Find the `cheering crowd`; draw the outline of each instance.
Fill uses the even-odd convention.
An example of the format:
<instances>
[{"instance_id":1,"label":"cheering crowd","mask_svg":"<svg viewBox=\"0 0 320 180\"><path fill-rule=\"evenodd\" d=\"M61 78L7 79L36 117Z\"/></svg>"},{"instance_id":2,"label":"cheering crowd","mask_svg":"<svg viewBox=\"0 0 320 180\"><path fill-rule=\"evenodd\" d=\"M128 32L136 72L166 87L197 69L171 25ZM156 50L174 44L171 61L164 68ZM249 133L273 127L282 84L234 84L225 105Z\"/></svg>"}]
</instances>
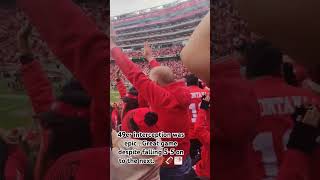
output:
<instances>
[{"instance_id":1,"label":"cheering crowd","mask_svg":"<svg viewBox=\"0 0 320 180\"><path fill-rule=\"evenodd\" d=\"M181 79L185 77L188 73L187 69L182 65L181 61L180 61L175 58L166 58L166 60L164 61L159 62L161 65L170 67L173 71L174 74L177 79ZM115 88L117 76L117 71L120 69L113 63L111 63L110 66L110 76L111 86ZM146 61L141 61L143 62L136 62L136 63L142 70L145 74L149 74L150 70L149 65ZM125 84L127 84L129 83L120 71L120 77L124 79Z\"/></svg>"}]
</instances>

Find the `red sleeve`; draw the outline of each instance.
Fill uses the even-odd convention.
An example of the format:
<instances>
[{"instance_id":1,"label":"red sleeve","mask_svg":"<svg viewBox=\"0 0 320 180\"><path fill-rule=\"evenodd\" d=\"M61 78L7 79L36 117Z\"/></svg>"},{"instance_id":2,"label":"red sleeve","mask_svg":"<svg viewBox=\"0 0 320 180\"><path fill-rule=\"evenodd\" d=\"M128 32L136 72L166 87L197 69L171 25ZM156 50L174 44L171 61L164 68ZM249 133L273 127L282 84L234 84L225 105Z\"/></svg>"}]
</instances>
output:
<instances>
[{"instance_id":1,"label":"red sleeve","mask_svg":"<svg viewBox=\"0 0 320 180\"><path fill-rule=\"evenodd\" d=\"M43 112L47 112L50 108L51 105L54 100L54 95L51 84L50 83L45 73L42 69L40 63L35 60L27 64L23 65L22 64L21 71L22 75L22 79L26 92L28 95L31 101L33 109L36 114Z\"/></svg>"},{"instance_id":2,"label":"red sleeve","mask_svg":"<svg viewBox=\"0 0 320 180\"><path fill-rule=\"evenodd\" d=\"M155 67L160 66L160 63L157 62L156 59L154 59L150 61L149 64L151 68L151 69Z\"/></svg>"},{"instance_id":3,"label":"red sleeve","mask_svg":"<svg viewBox=\"0 0 320 180\"><path fill-rule=\"evenodd\" d=\"M148 104L147 100L139 93L138 96L138 103L140 108L149 107Z\"/></svg>"},{"instance_id":4,"label":"red sleeve","mask_svg":"<svg viewBox=\"0 0 320 180\"><path fill-rule=\"evenodd\" d=\"M125 97L127 92L126 93L126 88L122 80L120 78L118 81L117 79L117 84L116 85L119 92L121 98L124 98Z\"/></svg>"},{"instance_id":5,"label":"red sleeve","mask_svg":"<svg viewBox=\"0 0 320 180\"><path fill-rule=\"evenodd\" d=\"M109 97L107 96L108 84L106 74L109 74L109 68L107 68L107 59L109 59L109 40L107 36L98 30L94 22L89 19L71 0L18 0L18 4L28 17L30 21L37 29L43 40L47 43L49 47L63 64L69 69L77 80L79 80L88 93L93 98L91 106L91 125L94 144L98 146L105 146L108 140L107 136L109 123L107 123L107 114L108 112L106 106Z\"/></svg>"},{"instance_id":6,"label":"red sleeve","mask_svg":"<svg viewBox=\"0 0 320 180\"><path fill-rule=\"evenodd\" d=\"M145 97L145 98L149 104L149 105L160 106L163 108L170 108L175 106L179 104L175 99L168 91L161 87L157 85L148 78L137 66L137 65L130 61L128 57L122 52L120 48L113 48L111 52L112 57L114 58L116 63L126 77L132 84L137 90L141 96Z\"/></svg>"},{"instance_id":7,"label":"red sleeve","mask_svg":"<svg viewBox=\"0 0 320 180\"><path fill-rule=\"evenodd\" d=\"M310 179L309 175L309 171L310 159L307 155L301 152L294 150L288 150L285 155L284 159L281 165L279 174L277 178L277 180L303 180Z\"/></svg>"},{"instance_id":8,"label":"red sleeve","mask_svg":"<svg viewBox=\"0 0 320 180\"><path fill-rule=\"evenodd\" d=\"M209 126L210 126L209 124L205 122L207 117L208 112L202 109L199 109L199 110L196 122L194 127L195 133L197 137L203 145L210 146L210 133L208 125Z\"/></svg>"}]
</instances>

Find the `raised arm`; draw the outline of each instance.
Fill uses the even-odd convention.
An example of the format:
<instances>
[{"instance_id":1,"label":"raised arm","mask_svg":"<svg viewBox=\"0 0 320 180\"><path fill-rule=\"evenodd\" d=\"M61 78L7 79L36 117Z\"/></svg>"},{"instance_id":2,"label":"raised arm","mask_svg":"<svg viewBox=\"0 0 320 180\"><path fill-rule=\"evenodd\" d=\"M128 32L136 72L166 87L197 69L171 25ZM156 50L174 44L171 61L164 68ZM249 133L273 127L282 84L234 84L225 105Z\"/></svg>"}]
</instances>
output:
<instances>
[{"instance_id":1,"label":"raised arm","mask_svg":"<svg viewBox=\"0 0 320 180\"><path fill-rule=\"evenodd\" d=\"M107 136L108 132L107 128L109 124L107 121L107 110L106 105L108 101L107 91L108 91L106 72L109 75L109 68L107 68L107 61L109 58L109 38L98 29L94 22L84 15L80 8L75 5L71 0L18 0L18 5L25 13L29 18L31 22L37 29L40 35L45 42L47 42L48 46L67 68L71 71L74 76L82 85L88 93L93 99L91 106L91 129L93 136L93 144L96 146L105 146L108 140Z\"/></svg>"},{"instance_id":2,"label":"raised arm","mask_svg":"<svg viewBox=\"0 0 320 180\"><path fill-rule=\"evenodd\" d=\"M19 32L17 37L18 43L18 47L20 55L21 68L22 80L27 94L31 102L33 109L36 114L43 112L47 112L54 100L54 95L52 87L45 72L42 69L40 63L33 58L32 53L29 42L29 38L32 30L30 23L28 25L22 28Z\"/></svg>"},{"instance_id":3,"label":"raised arm","mask_svg":"<svg viewBox=\"0 0 320 180\"><path fill-rule=\"evenodd\" d=\"M18 4L29 18L32 24L36 27L40 34L42 39L47 43L49 47L59 59L73 74L77 80L79 80L91 97L106 97L107 86L105 86L107 79L105 75L107 69L107 59L109 59L109 44L108 37L97 29L97 27L94 22L89 19L71 0L18 0Z\"/></svg>"},{"instance_id":4,"label":"raised arm","mask_svg":"<svg viewBox=\"0 0 320 180\"><path fill-rule=\"evenodd\" d=\"M116 86L119 92L121 98L124 98L126 95L127 91L125 86L122 80L121 79L120 74L120 70L117 71Z\"/></svg>"},{"instance_id":5,"label":"raised arm","mask_svg":"<svg viewBox=\"0 0 320 180\"><path fill-rule=\"evenodd\" d=\"M144 45L144 58L148 61L151 68L151 69L155 67L160 66L160 63L156 61L157 60L153 57L152 52L152 50L149 44L147 43L149 42L145 42Z\"/></svg>"},{"instance_id":6,"label":"raised arm","mask_svg":"<svg viewBox=\"0 0 320 180\"><path fill-rule=\"evenodd\" d=\"M132 84L138 91L147 101L150 105L159 106L169 108L177 105L178 103L175 99L168 91L154 83L131 61L129 59L114 43L110 48L111 48L111 54L112 56L123 73Z\"/></svg>"}]
</instances>

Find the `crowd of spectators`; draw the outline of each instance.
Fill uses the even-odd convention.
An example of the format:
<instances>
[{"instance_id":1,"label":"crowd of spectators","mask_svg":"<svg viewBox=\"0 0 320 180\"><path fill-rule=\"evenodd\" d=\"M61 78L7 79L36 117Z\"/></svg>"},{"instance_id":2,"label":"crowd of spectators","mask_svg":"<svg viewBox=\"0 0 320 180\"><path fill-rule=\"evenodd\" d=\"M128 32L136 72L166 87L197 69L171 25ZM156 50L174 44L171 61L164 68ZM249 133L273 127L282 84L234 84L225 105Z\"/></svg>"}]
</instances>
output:
<instances>
[{"instance_id":1,"label":"crowd of spectators","mask_svg":"<svg viewBox=\"0 0 320 180\"><path fill-rule=\"evenodd\" d=\"M21 27L21 22L26 22L27 19L23 13L14 7L8 6L10 7L1 7L0 10L0 64L2 68L0 70L0 78L5 78L8 84L8 88L13 90L17 90L21 89L22 85L17 78L11 78L4 75L7 74L15 74L19 63L18 60L16 37L17 33ZM32 49L34 53L34 57L42 63L46 65L46 69L47 68L51 69L48 73L50 77L55 75L60 73L66 74L61 67L61 64L57 61L55 56L50 50L45 42L41 38L33 27L34 31L31 38L30 42ZM82 8L87 15L94 19L100 29L106 31L108 28L108 24L109 18L108 16L109 12L107 8L100 5L96 3L81 3L80 7ZM52 72L51 76L50 75L50 71ZM54 66L50 66L50 64Z\"/></svg>"},{"instance_id":2,"label":"crowd of spectators","mask_svg":"<svg viewBox=\"0 0 320 180\"><path fill-rule=\"evenodd\" d=\"M156 57L170 57L177 56L179 54L183 47L182 45L175 45L175 46L163 48L153 50L153 56ZM127 55L132 58L142 58L143 56L143 51L130 51L132 52L127 52Z\"/></svg>"},{"instance_id":3,"label":"crowd of spectators","mask_svg":"<svg viewBox=\"0 0 320 180\"><path fill-rule=\"evenodd\" d=\"M240 17L236 10L234 10L229 1L213 1L212 5L211 3L213 14L212 12L213 21L215 22L215 26L213 26L211 39L212 43L212 51L211 53L212 57L216 58L220 57L225 56L233 52L235 48L243 42L251 42L255 41L258 37L257 35L249 31L247 27L247 22Z\"/></svg>"},{"instance_id":4,"label":"crowd of spectators","mask_svg":"<svg viewBox=\"0 0 320 180\"><path fill-rule=\"evenodd\" d=\"M26 18L23 13L15 8L9 8L0 8L0 41L1 39L0 48L0 63L5 64L14 64L18 63L17 54L16 55L17 50L16 41L16 34L21 27L21 22L26 21ZM85 11L87 15L94 19L98 26L102 30L106 30L108 25L108 11L106 7L102 7L94 3L82 3L80 7ZM34 50L36 58L43 62L49 62L55 59L54 55L49 49L46 44L39 36L37 32L34 32L31 41L32 49Z\"/></svg>"},{"instance_id":5,"label":"crowd of spectators","mask_svg":"<svg viewBox=\"0 0 320 180\"><path fill-rule=\"evenodd\" d=\"M166 66L170 67L173 71L177 79L182 79L185 75L189 74L188 73L187 69L183 66L181 61L178 61L174 58L167 58L167 59L163 61L159 61L160 64ZM119 69L113 62L111 65L110 63L110 74L111 86L113 87L115 86L116 78L117 78L116 74ZM147 61L141 61L135 63L142 69L145 74L149 74L150 70L150 69L149 65ZM122 78L127 85L128 83L128 82L123 75L122 73L121 75L121 80Z\"/></svg>"}]
</instances>

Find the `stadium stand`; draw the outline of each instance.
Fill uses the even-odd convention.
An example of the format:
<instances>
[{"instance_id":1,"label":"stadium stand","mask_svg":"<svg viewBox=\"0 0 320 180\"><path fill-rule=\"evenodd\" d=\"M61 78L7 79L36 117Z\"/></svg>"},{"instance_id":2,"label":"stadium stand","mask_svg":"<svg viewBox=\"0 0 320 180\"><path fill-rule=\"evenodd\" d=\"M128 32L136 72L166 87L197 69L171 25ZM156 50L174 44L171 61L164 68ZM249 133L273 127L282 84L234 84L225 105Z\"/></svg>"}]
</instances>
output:
<instances>
[{"instance_id":1,"label":"stadium stand","mask_svg":"<svg viewBox=\"0 0 320 180\"><path fill-rule=\"evenodd\" d=\"M209 11L209 1L205 0L180 0L164 5L155 7L132 12L112 17L112 26L117 36L116 41L117 43L129 57L145 70L144 72L148 73L148 64L143 57L143 48L144 42L148 41L152 48L154 57L163 64L167 65L173 69L177 78L181 78L187 74L186 68L183 67L179 57L180 52L187 41L187 40L204 15ZM117 70L113 64L111 64L111 85L115 85L115 73Z\"/></svg>"}]
</instances>

